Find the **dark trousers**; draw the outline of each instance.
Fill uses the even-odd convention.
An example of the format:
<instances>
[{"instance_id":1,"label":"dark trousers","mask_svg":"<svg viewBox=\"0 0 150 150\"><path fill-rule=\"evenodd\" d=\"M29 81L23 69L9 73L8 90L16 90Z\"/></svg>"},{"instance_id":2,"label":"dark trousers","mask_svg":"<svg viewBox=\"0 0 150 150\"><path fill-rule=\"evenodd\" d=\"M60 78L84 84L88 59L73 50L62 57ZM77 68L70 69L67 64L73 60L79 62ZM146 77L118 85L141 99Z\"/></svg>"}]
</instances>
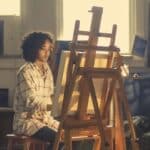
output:
<instances>
[{"instance_id":1,"label":"dark trousers","mask_svg":"<svg viewBox=\"0 0 150 150\"><path fill-rule=\"evenodd\" d=\"M57 133L48 127L46 126L42 128L33 135L32 136L32 137L46 142L50 142L50 143L47 148L47 150L52 150L56 135L56 134ZM78 141L74 141L72 144L73 146L73 150L75 150L79 149L79 144L80 146L82 142ZM63 150L64 144L62 143L60 143L59 148L59 150Z\"/></svg>"},{"instance_id":2,"label":"dark trousers","mask_svg":"<svg viewBox=\"0 0 150 150\"><path fill-rule=\"evenodd\" d=\"M55 140L56 134L57 133L48 127L46 126L42 128L33 135L32 136L32 137L43 141L48 142L50 143L47 148L47 150L52 150L53 145ZM60 150L62 149L63 145L64 144L60 144L59 149Z\"/></svg>"}]
</instances>

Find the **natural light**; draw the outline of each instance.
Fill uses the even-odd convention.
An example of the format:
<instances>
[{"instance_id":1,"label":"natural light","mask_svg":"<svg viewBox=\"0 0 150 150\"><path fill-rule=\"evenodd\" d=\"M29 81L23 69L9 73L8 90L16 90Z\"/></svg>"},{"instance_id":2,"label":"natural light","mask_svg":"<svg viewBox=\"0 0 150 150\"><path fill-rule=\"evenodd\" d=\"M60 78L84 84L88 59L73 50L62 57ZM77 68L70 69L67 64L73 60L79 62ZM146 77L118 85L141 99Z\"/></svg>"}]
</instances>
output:
<instances>
[{"instance_id":1,"label":"natural light","mask_svg":"<svg viewBox=\"0 0 150 150\"><path fill-rule=\"evenodd\" d=\"M0 0L0 16L7 15L11 15L20 16L20 0Z\"/></svg>"},{"instance_id":2,"label":"natural light","mask_svg":"<svg viewBox=\"0 0 150 150\"><path fill-rule=\"evenodd\" d=\"M88 12L88 10L91 10L92 6L96 6L103 7L103 12L101 24L100 32L105 32L110 33L112 29L112 24L117 24L117 30L116 45L121 48L121 51L125 52L123 53L129 52L129 0L123 0L125 1L117 0L73 0L75 1L68 0L64 0L63 5L63 39L66 40L70 40L72 39L72 35L73 33L75 20L79 19L80 21L80 29L89 31L90 29L91 17L91 13ZM106 41L103 41L104 45L106 45ZM69 6L74 6L72 7Z\"/></svg>"}]
</instances>

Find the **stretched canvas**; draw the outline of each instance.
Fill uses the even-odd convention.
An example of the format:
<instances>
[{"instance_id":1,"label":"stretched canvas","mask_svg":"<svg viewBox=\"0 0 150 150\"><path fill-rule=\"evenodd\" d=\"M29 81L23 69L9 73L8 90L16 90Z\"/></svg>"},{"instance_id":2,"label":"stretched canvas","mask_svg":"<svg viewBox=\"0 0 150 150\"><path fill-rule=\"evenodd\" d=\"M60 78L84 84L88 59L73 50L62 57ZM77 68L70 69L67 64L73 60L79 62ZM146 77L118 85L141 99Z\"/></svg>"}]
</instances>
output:
<instances>
[{"instance_id":1,"label":"stretched canvas","mask_svg":"<svg viewBox=\"0 0 150 150\"><path fill-rule=\"evenodd\" d=\"M56 81L55 92L53 102L53 115L56 117L60 115L62 107L62 104L64 96L64 92L66 80L66 76L69 59L70 53L69 51L62 51L61 57L60 58L60 62L58 70L58 73ZM80 77L79 77L75 84L73 95L70 101L71 101L70 106L70 114L75 112L77 108L78 101L80 92L79 89L79 85ZM102 53L96 53L96 57L94 67L106 67L106 65L107 55ZM99 102L100 102L101 93L101 89L103 81L103 79L93 79L95 90L96 88L96 95ZM91 97L89 97L88 110L89 113L93 113L93 105L91 101ZM85 61L85 57L83 53L83 57L82 57L80 66L84 66L83 65Z\"/></svg>"}]
</instances>

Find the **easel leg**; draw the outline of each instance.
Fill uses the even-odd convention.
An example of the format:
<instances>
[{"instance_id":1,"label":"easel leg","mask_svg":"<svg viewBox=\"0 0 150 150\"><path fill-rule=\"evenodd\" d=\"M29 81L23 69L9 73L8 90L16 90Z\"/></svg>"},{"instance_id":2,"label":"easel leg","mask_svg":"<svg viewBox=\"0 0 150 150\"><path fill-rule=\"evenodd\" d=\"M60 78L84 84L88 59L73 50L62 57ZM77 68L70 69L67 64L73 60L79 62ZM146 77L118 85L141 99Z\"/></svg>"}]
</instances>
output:
<instances>
[{"instance_id":1,"label":"easel leg","mask_svg":"<svg viewBox=\"0 0 150 150\"><path fill-rule=\"evenodd\" d=\"M61 136L61 124L58 130L58 133L56 134L56 138L54 143L53 150L58 150L60 138Z\"/></svg>"},{"instance_id":2,"label":"easel leg","mask_svg":"<svg viewBox=\"0 0 150 150\"><path fill-rule=\"evenodd\" d=\"M126 115L129 125L129 126L131 133L131 139L132 149L135 150L133 149L138 150L139 150L139 146L137 142L137 138L135 130L133 123L131 114L129 108L127 97L125 93L125 92L122 91L125 91L123 84L123 81L120 79L121 90L122 92L121 94L124 99L123 100L123 104L125 111Z\"/></svg>"},{"instance_id":3,"label":"easel leg","mask_svg":"<svg viewBox=\"0 0 150 150\"><path fill-rule=\"evenodd\" d=\"M91 92L92 100L95 112L95 114L96 118L99 131L99 132L101 139L101 148L102 150L106 150L106 145L105 147L106 141L104 131L103 125L102 122L101 112L99 111L97 99L96 97L96 93L95 92L93 83L92 78L88 77L90 78L87 78L87 82L89 83L88 86L89 84L89 88Z\"/></svg>"},{"instance_id":4,"label":"easel leg","mask_svg":"<svg viewBox=\"0 0 150 150\"><path fill-rule=\"evenodd\" d=\"M70 129L66 129L65 132L65 134L64 137L65 135L64 140L65 146L65 150L72 150L72 146L71 133Z\"/></svg>"},{"instance_id":5,"label":"easel leg","mask_svg":"<svg viewBox=\"0 0 150 150\"><path fill-rule=\"evenodd\" d=\"M61 136L61 132L63 128L63 124L65 119L66 118L69 107L69 103L70 105L69 101L72 95L73 90L76 78L76 75L74 71L74 75L73 75L71 80L69 81L68 86L66 84L67 88L67 89L64 94L65 100L63 102L62 114L61 119L60 125L58 131L58 133L56 135L55 144L54 142L53 150L58 150L59 145ZM66 134L65 132L66 136L65 134L66 137L64 138L68 137L69 133L69 132L68 130ZM67 149L70 150L72 149Z\"/></svg>"},{"instance_id":6,"label":"easel leg","mask_svg":"<svg viewBox=\"0 0 150 150\"><path fill-rule=\"evenodd\" d=\"M115 93L115 149L118 150L126 150L125 136L124 132L123 121L121 109L122 105L121 107L121 101L120 97L121 98L119 94L121 92L120 90L116 90Z\"/></svg>"},{"instance_id":7,"label":"easel leg","mask_svg":"<svg viewBox=\"0 0 150 150\"><path fill-rule=\"evenodd\" d=\"M95 138L97 139L94 139L93 147L92 150L100 150L100 138Z\"/></svg>"}]
</instances>

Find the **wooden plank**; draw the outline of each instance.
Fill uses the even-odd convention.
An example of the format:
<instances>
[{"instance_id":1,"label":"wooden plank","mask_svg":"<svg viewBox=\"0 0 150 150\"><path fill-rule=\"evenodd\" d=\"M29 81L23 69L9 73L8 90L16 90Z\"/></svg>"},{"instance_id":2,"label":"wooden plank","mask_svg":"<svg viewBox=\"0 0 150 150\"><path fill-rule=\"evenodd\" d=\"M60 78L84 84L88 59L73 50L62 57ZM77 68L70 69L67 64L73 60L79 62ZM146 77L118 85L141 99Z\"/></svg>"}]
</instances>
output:
<instances>
[{"instance_id":1,"label":"wooden plank","mask_svg":"<svg viewBox=\"0 0 150 150\"><path fill-rule=\"evenodd\" d=\"M65 146L65 150L72 150L72 146L71 133L70 129L66 129L64 133L65 133L65 134L64 138L65 136L64 140Z\"/></svg>"},{"instance_id":2,"label":"wooden plank","mask_svg":"<svg viewBox=\"0 0 150 150\"><path fill-rule=\"evenodd\" d=\"M91 46L96 46L98 41L97 32L98 34L101 20L101 18L103 10L102 8L94 7L92 9L93 14L92 19L90 30L90 32L88 41L88 45ZM89 92L86 84L84 80L85 79L82 79L81 90L81 96L79 97L78 114L79 118L84 118L84 114L85 115L88 103ZM95 51L91 49L87 49L86 54L85 68L86 67L90 67L94 65L95 55L96 55L96 51Z\"/></svg>"},{"instance_id":3,"label":"wooden plank","mask_svg":"<svg viewBox=\"0 0 150 150\"><path fill-rule=\"evenodd\" d=\"M121 101L119 100L121 97L120 90L117 90L115 93L115 149L117 150L121 149L122 150L126 150L125 136L124 132L123 123L122 113L123 113L121 110Z\"/></svg>"},{"instance_id":4,"label":"wooden plank","mask_svg":"<svg viewBox=\"0 0 150 150\"><path fill-rule=\"evenodd\" d=\"M89 89L91 93L93 103L95 114L98 127L100 136L101 136L101 149L105 149L106 139L104 131L104 126L103 126L101 113L98 107L98 105L96 95L94 88L93 81L92 83L92 78L89 78L87 74L87 82L89 82Z\"/></svg>"},{"instance_id":5,"label":"wooden plank","mask_svg":"<svg viewBox=\"0 0 150 150\"><path fill-rule=\"evenodd\" d=\"M123 81L120 79L122 79L120 75L119 81L120 87L120 92L121 96L123 99L123 104L125 111L126 116L129 124L129 126L131 133L131 141L132 149L140 150L139 149L138 140L136 134L134 126L132 119L131 113L130 112L129 105L127 99L127 95L125 94L125 90L123 85Z\"/></svg>"},{"instance_id":6,"label":"wooden plank","mask_svg":"<svg viewBox=\"0 0 150 150\"><path fill-rule=\"evenodd\" d=\"M111 38L112 37L112 33L98 33L96 34L98 37L102 37ZM91 33L87 31L81 31L81 29L78 33L78 34L83 35L89 35Z\"/></svg>"},{"instance_id":7,"label":"wooden plank","mask_svg":"<svg viewBox=\"0 0 150 150\"><path fill-rule=\"evenodd\" d=\"M96 78L110 78L117 77L119 72L118 71L118 70L110 68L107 69L103 68L98 68L86 67L88 68L84 67L79 67L78 70L77 74L80 75L85 75L90 74L91 77Z\"/></svg>"},{"instance_id":8,"label":"wooden plank","mask_svg":"<svg viewBox=\"0 0 150 150\"><path fill-rule=\"evenodd\" d=\"M97 46L91 45L87 46L89 45L76 44L72 46L74 49L79 50L85 51L86 50L91 50L91 49L96 51L97 50L106 52L110 51L114 52L112 51L119 51L120 49L114 46Z\"/></svg>"}]
</instances>

